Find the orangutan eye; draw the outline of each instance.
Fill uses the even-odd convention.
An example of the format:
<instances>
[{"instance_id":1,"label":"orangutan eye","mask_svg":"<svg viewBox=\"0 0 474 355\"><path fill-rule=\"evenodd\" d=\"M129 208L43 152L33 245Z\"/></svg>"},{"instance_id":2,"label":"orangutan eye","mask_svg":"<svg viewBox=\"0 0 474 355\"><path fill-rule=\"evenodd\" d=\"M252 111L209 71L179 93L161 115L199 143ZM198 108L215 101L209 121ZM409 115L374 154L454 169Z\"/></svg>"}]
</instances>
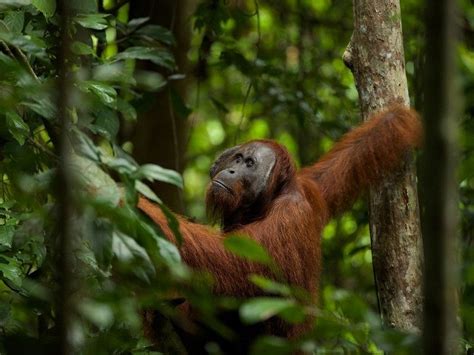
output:
<instances>
[{"instance_id":1,"label":"orangutan eye","mask_svg":"<svg viewBox=\"0 0 474 355\"><path fill-rule=\"evenodd\" d=\"M245 161L247 167L252 167L255 163L255 161L253 159L249 158L248 157Z\"/></svg>"},{"instance_id":2,"label":"orangutan eye","mask_svg":"<svg viewBox=\"0 0 474 355\"><path fill-rule=\"evenodd\" d=\"M241 154L238 154L235 159L235 161L237 164L241 163L243 158Z\"/></svg>"}]
</instances>

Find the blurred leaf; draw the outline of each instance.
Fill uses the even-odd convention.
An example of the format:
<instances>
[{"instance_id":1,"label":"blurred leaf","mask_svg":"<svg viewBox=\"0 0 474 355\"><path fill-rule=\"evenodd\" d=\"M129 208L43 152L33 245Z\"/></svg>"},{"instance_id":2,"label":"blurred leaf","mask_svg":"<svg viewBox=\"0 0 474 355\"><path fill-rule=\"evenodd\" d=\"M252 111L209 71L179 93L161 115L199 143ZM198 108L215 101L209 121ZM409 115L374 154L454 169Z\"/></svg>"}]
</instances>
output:
<instances>
[{"instance_id":1,"label":"blurred leaf","mask_svg":"<svg viewBox=\"0 0 474 355\"><path fill-rule=\"evenodd\" d=\"M72 156L72 163L77 175L85 186L89 193L93 195L94 199L111 205L112 206L118 206L120 202L121 192L115 181L94 162L77 155Z\"/></svg>"},{"instance_id":2,"label":"blurred leaf","mask_svg":"<svg viewBox=\"0 0 474 355\"><path fill-rule=\"evenodd\" d=\"M20 10L18 11L11 11L7 12L3 20L7 27L11 32L21 33L23 29L24 25L24 12Z\"/></svg>"},{"instance_id":3,"label":"blurred leaf","mask_svg":"<svg viewBox=\"0 0 474 355\"><path fill-rule=\"evenodd\" d=\"M279 283L272 280L259 275L251 275L249 278L251 282L252 282L263 290L267 293L272 294L277 294L285 296L289 296L291 294L291 290L289 286L284 284Z\"/></svg>"},{"instance_id":4,"label":"blurred leaf","mask_svg":"<svg viewBox=\"0 0 474 355\"><path fill-rule=\"evenodd\" d=\"M94 144L92 140L84 133L76 129L74 138L76 139L75 149L78 153L87 158L91 160L96 162L100 161L100 156L98 148Z\"/></svg>"},{"instance_id":5,"label":"blurred leaf","mask_svg":"<svg viewBox=\"0 0 474 355\"><path fill-rule=\"evenodd\" d=\"M78 13L95 13L98 11L97 0L70 0L71 2L71 7Z\"/></svg>"},{"instance_id":6,"label":"blurred leaf","mask_svg":"<svg viewBox=\"0 0 474 355\"><path fill-rule=\"evenodd\" d=\"M112 110L105 107L101 107L98 111L94 112L94 116L96 116L96 119L91 127L95 133L98 133L110 140L114 140L119 130L120 123L116 112Z\"/></svg>"},{"instance_id":7,"label":"blurred leaf","mask_svg":"<svg viewBox=\"0 0 474 355\"><path fill-rule=\"evenodd\" d=\"M7 111L6 116L7 126L9 131L15 139L20 145L23 145L30 132L29 131L29 127L17 113L12 111Z\"/></svg>"},{"instance_id":8,"label":"blurred leaf","mask_svg":"<svg viewBox=\"0 0 474 355\"><path fill-rule=\"evenodd\" d=\"M149 281L149 277L155 274L155 269L145 249L141 246L132 238L119 231L115 231L113 234L113 242L112 246L114 254L120 261L130 263L134 261L139 263L133 271L135 274L145 281Z\"/></svg>"},{"instance_id":9,"label":"blurred leaf","mask_svg":"<svg viewBox=\"0 0 474 355\"><path fill-rule=\"evenodd\" d=\"M161 66L170 70L174 70L175 66L174 59L171 53L167 50L161 48L157 48L141 47L135 46L137 47L129 47L124 51L119 53L115 56L115 60L133 59L144 60L148 60L157 65Z\"/></svg>"},{"instance_id":10,"label":"blurred leaf","mask_svg":"<svg viewBox=\"0 0 474 355\"><path fill-rule=\"evenodd\" d=\"M240 316L245 323L251 324L266 320L272 317L277 315L283 311L295 305L294 301L287 299L277 298L263 297L258 298L254 298L244 302L239 311Z\"/></svg>"},{"instance_id":11,"label":"blurred leaf","mask_svg":"<svg viewBox=\"0 0 474 355\"><path fill-rule=\"evenodd\" d=\"M77 16L74 20L82 26L86 28L88 28L96 30L102 30L107 28L108 27L108 23L107 19L108 15L106 14L90 13L92 14L85 14Z\"/></svg>"},{"instance_id":12,"label":"blurred leaf","mask_svg":"<svg viewBox=\"0 0 474 355\"><path fill-rule=\"evenodd\" d=\"M117 96L117 92L112 86L96 81L81 81L78 85L81 90L85 92L89 92L94 94L105 104L111 104L115 102Z\"/></svg>"},{"instance_id":13,"label":"blurred leaf","mask_svg":"<svg viewBox=\"0 0 474 355\"><path fill-rule=\"evenodd\" d=\"M114 316L111 308L108 304L104 303L100 303L89 299L90 300L84 300L78 303L80 314L100 329L104 329L109 328L112 324L114 320Z\"/></svg>"},{"instance_id":14,"label":"blurred leaf","mask_svg":"<svg viewBox=\"0 0 474 355\"><path fill-rule=\"evenodd\" d=\"M167 45L173 45L175 44L174 37L171 31L170 30L158 25L153 24L149 24L139 29L136 33L143 36L147 36L157 40Z\"/></svg>"},{"instance_id":15,"label":"blurred leaf","mask_svg":"<svg viewBox=\"0 0 474 355\"><path fill-rule=\"evenodd\" d=\"M71 46L71 50L74 54L81 55L95 55L95 50L91 47L85 43L78 41L74 41Z\"/></svg>"},{"instance_id":16,"label":"blurred leaf","mask_svg":"<svg viewBox=\"0 0 474 355\"><path fill-rule=\"evenodd\" d=\"M128 102L120 98L118 98L117 103L117 109L122 115L125 120L133 122L137 120L137 112L134 106L132 105Z\"/></svg>"},{"instance_id":17,"label":"blurred leaf","mask_svg":"<svg viewBox=\"0 0 474 355\"><path fill-rule=\"evenodd\" d=\"M55 13L56 7L56 0L32 0L31 2L33 6L35 6L39 11L43 13L45 17L50 17Z\"/></svg>"},{"instance_id":18,"label":"blurred leaf","mask_svg":"<svg viewBox=\"0 0 474 355\"><path fill-rule=\"evenodd\" d=\"M150 20L150 17L142 17L138 18L134 18L129 21L127 25L129 27L130 31L134 30L137 28Z\"/></svg>"},{"instance_id":19,"label":"blurred leaf","mask_svg":"<svg viewBox=\"0 0 474 355\"><path fill-rule=\"evenodd\" d=\"M271 264L272 261L266 250L256 241L246 236L231 235L231 236L224 238L224 244L225 248L230 251L234 254L252 261L258 262L264 264Z\"/></svg>"},{"instance_id":20,"label":"blurred leaf","mask_svg":"<svg viewBox=\"0 0 474 355\"><path fill-rule=\"evenodd\" d=\"M134 80L140 89L146 91L156 91L160 89L165 86L167 82L161 74L151 71L137 70L134 74Z\"/></svg>"},{"instance_id":21,"label":"blurred leaf","mask_svg":"<svg viewBox=\"0 0 474 355\"><path fill-rule=\"evenodd\" d=\"M265 336L257 338L257 340L252 346L250 354L253 355L267 354L278 355L284 355L291 354L294 350L290 342L284 338L280 338L273 336Z\"/></svg>"},{"instance_id":22,"label":"blurred leaf","mask_svg":"<svg viewBox=\"0 0 474 355\"><path fill-rule=\"evenodd\" d=\"M137 171L134 173L133 178L138 179L147 179L151 181L159 181L166 182L181 188L183 187L183 183L181 175L174 170L166 169L154 164L146 164L139 167Z\"/></svg>"},{"instance_id":23,"label":"blurred leaf","mask_svg":"<svg viewBox=\"0 0 474 355\"><path fill-rule=\"evenodd\" d=\"M43 93L38 93L33 96L30 96L28 102L22 102L21 104L30 109L39 115L49 120L53 119L56 115L56 106L54 102L50 91L46 87Z\"/></svg>"}]
</instances>

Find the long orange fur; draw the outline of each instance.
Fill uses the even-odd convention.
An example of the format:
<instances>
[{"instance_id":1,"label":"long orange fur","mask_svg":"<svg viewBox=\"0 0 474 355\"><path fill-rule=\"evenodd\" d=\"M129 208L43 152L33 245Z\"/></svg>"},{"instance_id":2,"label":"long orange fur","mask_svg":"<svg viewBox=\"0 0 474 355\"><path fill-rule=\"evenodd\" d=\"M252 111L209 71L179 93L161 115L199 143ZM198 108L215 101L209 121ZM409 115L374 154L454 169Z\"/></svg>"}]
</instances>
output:
<instances>
[{"instance_id":1,"label":"long orange fur","mask_svg":"<svg viewBox=\"0 0 474 355\"><path fill-rule=\"evenodd\" d=\"M252 222L233 227L225 232L218 232L207 227L179 217L180 229L184 241L180 249L184 262L194 269L209 271L215 278L215 294L242 297L261 295L262 291L248 280L248 275L257 274L273 277L271 272L264 266L244 260L226 251L223 246L223 239L230 234L240 234L247 235L261 244L279 265L287 282L305 289L316 299L321 269L320 235L323 228L330 219L351 206L357 197L370 186L379 183L386 173L396 169L413 148L419 145L422 137L422 128L416 112L400 106L396 106L373 116L370 120L348 133L325 155L313 165L296 172L293 161L284 147L275 142L267 140L260 141L271 147L277 155L277 162L267 189L271 191L284 180L283 188L270 200L264 214ZM173 235L160 208L141 197L137 207L158 224L169 239L174 241ZM305 327L276 322L268 331L276 335L291 337L300 335Z\"/></svg>"}]
</instances>

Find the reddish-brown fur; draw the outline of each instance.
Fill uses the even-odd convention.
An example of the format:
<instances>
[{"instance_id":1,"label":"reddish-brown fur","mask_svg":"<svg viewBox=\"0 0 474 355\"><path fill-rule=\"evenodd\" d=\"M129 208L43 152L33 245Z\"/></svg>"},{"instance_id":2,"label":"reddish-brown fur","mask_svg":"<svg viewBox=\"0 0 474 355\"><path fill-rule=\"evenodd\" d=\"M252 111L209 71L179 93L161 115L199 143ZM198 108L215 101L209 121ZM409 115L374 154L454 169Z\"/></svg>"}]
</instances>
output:
<instances>
[{"instance_id":1,"label":"reddish-brown fur","mask_svg":"<svg viewBox=\"0 0 474 355\"><path fill-rule=\"evenodd\" d=\"M396 168L409 152L420 143L422 132L421 124L415 112L398 106L376 115L367 122L347 134L325 155L315 164L296 172L294 164L286 149L277 143L269 140L260 141L272 148L278 157L267 189L268 196L263 213L254 219L242 218L241 223L230 227L224 232L219 232L179 217L180 228L184 241L180 250L184 262L194 269L210 271L215 278L215 294L243 297L261 295L261 290L247 280L250 274L272 275L266 267L235 256L224 249L222 241L228 234L244 234L261 243L279 265L288 283L304 288L316 299L321 266L320 235L322 229L330 219L350 206L361 192L382 179L385 173ZM173 240L173 235L160 208L141 197L138 207L160 226L167 237ZM285 325L276 321L269 331L273 334L290 337L299 335L305 327Z\"/></svg>"}]
</instances>

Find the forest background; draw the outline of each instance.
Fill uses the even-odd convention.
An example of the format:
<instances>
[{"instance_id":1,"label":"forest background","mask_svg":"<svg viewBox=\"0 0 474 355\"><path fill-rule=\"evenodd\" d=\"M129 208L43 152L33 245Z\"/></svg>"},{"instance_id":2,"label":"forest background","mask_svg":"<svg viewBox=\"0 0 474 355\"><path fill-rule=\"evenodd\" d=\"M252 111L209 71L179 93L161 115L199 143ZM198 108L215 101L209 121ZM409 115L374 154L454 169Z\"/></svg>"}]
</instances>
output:
<instances>
[{"instance_id":1,"label":"forest background","mask_svg":"<svg viewBox=\"0 0 474 355\"><path fill-rule=\"evenodd\" d=\"M72 305L74 344L85 353L152 352L154 347L142 336L139 309L155 307L169 315L169 307L161 300L177 290L199 306L208 325L227 335L227 330L216 322L215 315L219 308L238 308L244 321L252 323L276 314L290 321L300 321L293 315L308 312L304 307L290 302L288 287L260 279L259 286L283 296L273 303L266 299L237 301L215 299L201 281L181 264L177 250L133 208L137 192L195 220L206 222L204 199L210 165L220 151L242 141L259 138L272 138L285 145L299 166L308 165L328 150L341 135L360 122L357 92L351 71L345 67L341 57L353 31L352 2L331 0L241 1L113 1L71 0L74 15L68 27L71 34L71 99L69 132L73 147L69 172L76 177L71 201L74 211L73 233L76 237L71 256L75 279L68 280L75 291ZM0 350L9 353L18 349L48 352L57 336L58 291L62 286L58 271L57 218L52 218L57 194L54 177L59 155L58 149L61 133L57 119L56 63L61 15L54 0L0 1L0 280L0 332L3 340ZM322 350L372 352L383 351L412 352L419 344L418 336L381 327L374 284L366 203L361 199L350 212L331 222L323 232L323 265L318 322L309 339L297 344L269 337L260 339L254 346L255 353L273 350L285 353L294 347ZM460 293L461 347L467 350L474 345L474 70L474 8L469 0L461 0L458 20L460 39L456 50L462 114L459 118L459 230L461 250ZM421 111L423 99L424 42L425 38L423 1L403 0L401 4L407 77L412 106ZM227 247L252 260L264 260L263 252L255 245L246 245L237 239ZM121 187L126 191L125 207L117 208ZM208 352L219 352L212 343Z\"/></svg>"}]
</instances>

